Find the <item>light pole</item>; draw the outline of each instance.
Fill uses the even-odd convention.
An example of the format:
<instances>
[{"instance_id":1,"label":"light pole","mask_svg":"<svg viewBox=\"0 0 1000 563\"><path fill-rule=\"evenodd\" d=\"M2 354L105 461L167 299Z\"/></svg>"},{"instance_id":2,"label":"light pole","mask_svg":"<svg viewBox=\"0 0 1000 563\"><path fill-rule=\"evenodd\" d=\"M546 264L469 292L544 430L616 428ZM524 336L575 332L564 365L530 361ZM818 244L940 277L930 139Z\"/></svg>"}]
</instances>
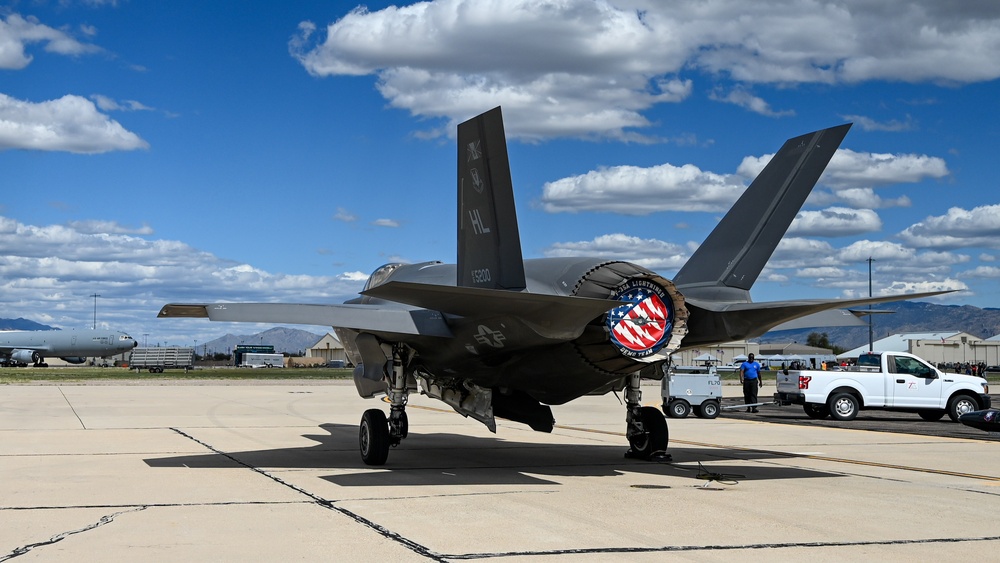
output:
<instances>
[{"instance_id":1,"label":"light pole","mask_svg":"<svg viewBox=\"0 0 1000 563\"><path fill-rule=\"evenodd\" d=\"M873 351L873 321L872 306L870 302L868 306L869 312L869 351ZM872 264L875 260L871 257L867 258L868 266L869 296L870 299L873 295L872 282Z\"/></svg>"},{"instance_id":2,"label":"light pole","mask_svg":"<svg viewBox=\"0 0 1000 563\"><path fill-rule=\"evenodd\" d=\"M94 298L94 306L93 325L93 329L96 330L96 320L97 302L97 298L101 296L101 295L95 293L90 296Z\"/></svg>"}]
</instances>

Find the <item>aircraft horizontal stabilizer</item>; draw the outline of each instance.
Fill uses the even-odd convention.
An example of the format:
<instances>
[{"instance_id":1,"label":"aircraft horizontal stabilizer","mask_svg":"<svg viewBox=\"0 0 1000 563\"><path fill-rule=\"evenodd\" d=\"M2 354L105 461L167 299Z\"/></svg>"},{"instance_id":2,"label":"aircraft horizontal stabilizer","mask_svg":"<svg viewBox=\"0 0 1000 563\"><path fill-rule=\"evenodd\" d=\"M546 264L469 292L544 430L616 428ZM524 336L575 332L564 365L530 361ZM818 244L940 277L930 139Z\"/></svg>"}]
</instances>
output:
<instances>
[{"instance_id":1,"label":"aircraft horizontal stabilizer","mask_svg":"<svg viewBox=\"0 0 1000 563\"><path fill-rule=\"evenodd\" d=\"M683 342L685 348L726 340L738 340L756 337L779 326L783 328L796 320L834 309L841 309L870 304L924 298L952 292L948 291L931 292L866 298L835 300L797 300L756 303L718 303L689 299L686 304L691 313L687 323L689 331ZM809 325L800 324L791 328L804 328Z\"/></svg>"},{"instance_id":2,"label":"aircraft horizontal stabilizer","mask_svg":"<svg viewBox=\"0 0 1000 563\"><path fill-rule=\"evenodd\" d=\"M589 322L610 310L621 305L620 301L570 296L516 292L506 290L448 286L393 281L369 289L361 293L367 296L425 308L463 317L480 317L512 315L539 328L545 327L540 333L557 339L571 333L578 335Z\"/></svg>"},{"instance_id":3,"label":"aircraft horizontal stabilizer","mask_svg":"<svg viewBox=\"0 0 1000 563\"><path fill-rule=\"evenodd\" d=\"M211 304L166 304L159 313L158 318L208 318L213 321L230 322L255 322L285 324L301 324L336 327L376 333L429 336L449 338L453 335L439 314L434 311L374 308L369 306L348 304L334 305L269 303L215 303Z\"/></svg>"},{"instance_id":4,"label":"aircraft horizontal stabilizer","mask_svg":"<svg viewBox=\"0 0 1000 563\"><path fill-rule=\"evenodd\" d=\"M793 330L818 327L837 327L868 326L867 322L860 319L856 312L848 309L832 309L812 314L790 321L780 324L770 330Z\"/></svg>"}]
</instances>

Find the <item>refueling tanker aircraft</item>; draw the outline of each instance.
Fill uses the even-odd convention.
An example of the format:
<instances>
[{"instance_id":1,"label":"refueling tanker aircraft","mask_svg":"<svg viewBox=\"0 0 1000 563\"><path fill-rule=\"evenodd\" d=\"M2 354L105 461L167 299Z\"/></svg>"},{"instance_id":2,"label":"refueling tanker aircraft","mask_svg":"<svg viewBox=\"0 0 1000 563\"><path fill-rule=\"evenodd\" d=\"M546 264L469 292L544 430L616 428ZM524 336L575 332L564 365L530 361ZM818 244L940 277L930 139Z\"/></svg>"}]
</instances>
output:
<instances>
[{"instance_id":1,"label":"refueling tanker aircraft","mask_svg":"<svg viewBox=\"0 0 1000 563\"><path fill-rule=\"evenodd\" d=\"M129 351L137 346L137 341L127 334L120 332L98 331L68 331L47 330L43 331L0 331L0 363L13 366L26 366L30 363L35 367L47 367L45 357L56 357L73 364L85 363L87 357L100 357L104 358Z\"/></svg>"},{"instance_id":2,"label":"refueling tanker aircraft","mask_svg":"<svg viewBox=\"0 0 1000 563\"><path fill-rule=\"evenodd\" d=\"M939 292L850 300L800 300L753 303L748 292L847 132L850 123L789 139L672 280L637 265L613 259L564 258L522 259L501 109L496 108L458 125L458 263L386 264L372 273L359 297L340 304L229 303L164 305L158 317L206 317L213 321L332 325L355 366L354 381L362 398L387 395L391 405L388 419L381 409L367 409L360 422L361 459L368 465L384 465L390 450L408 436L407 395L418 390L496 431L495 416L526 424L536 431L550 432L555 422L549 405L559 405L580 397L625 390L628 455L646 460L665 453L669 432L662 412L641 404L640 379L662 379L662 365L678 350L756 337L783 323L834 309L935 295Z\"/></svg>"}]
</instances>

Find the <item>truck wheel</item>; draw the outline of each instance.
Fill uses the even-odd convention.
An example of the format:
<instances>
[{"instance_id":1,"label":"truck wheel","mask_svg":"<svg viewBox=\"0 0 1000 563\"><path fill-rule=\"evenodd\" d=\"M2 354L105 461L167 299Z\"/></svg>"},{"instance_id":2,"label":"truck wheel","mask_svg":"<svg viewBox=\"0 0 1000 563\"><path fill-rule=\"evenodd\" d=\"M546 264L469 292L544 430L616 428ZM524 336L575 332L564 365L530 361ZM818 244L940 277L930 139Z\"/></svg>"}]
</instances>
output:
<instances>
[{"instance_id":1,"label":"truck wheel","mask_svg":"<svg viewBox=\"0 0 1000 563\"><path fill-rule=\"evenodd\" d=\"M690 411L690 406L684 399L674 399L669 402L665 411L666 415L672 418L683 418L687 417Z\"/></svg>"},{"instance_id":2,"label":"truck wheel","mask_svg":"<svg viewBox=\"0 0 1000 563\"><path fill-rule=\"evenodd\" d=\"M697 408L697 414L700 418L713 419L718 417L720 409L718 401L714 400L706 400Z\"/></svg>"},{"instance_id":3,"label":"truck wheel","mask_svg":"<svg viewBox=\"0 0 1000 563\"><path fill-rule=\"evenodd\" d=\"M945 412L944 410L926 410L917 412L923 420L932 422L940 420L944 416Z\"/></svg>"},{"instance_id":4,"label":"truck wheel","mask_svg":"<svg viewBox=\"0 0 1000 563\"><path fill-rule=\"evenodd\" d=\"M828 402L830 414L833 419L843 421L849 421L855 419L858 413L860 407L857 398L850 393L842 392L833 395Z\"/></svg>"},{"instance_id":5,"label":"truck wheel","mask_svg":"<svg viewBox=\"0 0 1000 563\"><path fill-rule=\"evenodd\" d=\"M958 422L960 416L979 409L978 404L972 396L962 393L954 395L949 401L947 410L948 414L952 421Z\"/></svg>"},{"instance_id":6,"label":"truck wheel","mask_svg":"<svg viewBox=\"0 0 1000 563\"><path fill-rule=\"evenodd\" d=\"M830 416L830 410L828 406L824 404L807 403L803 405L803 409L806 415L810 418L820 420L824 419Z\"/></svg>"}]
</instances>

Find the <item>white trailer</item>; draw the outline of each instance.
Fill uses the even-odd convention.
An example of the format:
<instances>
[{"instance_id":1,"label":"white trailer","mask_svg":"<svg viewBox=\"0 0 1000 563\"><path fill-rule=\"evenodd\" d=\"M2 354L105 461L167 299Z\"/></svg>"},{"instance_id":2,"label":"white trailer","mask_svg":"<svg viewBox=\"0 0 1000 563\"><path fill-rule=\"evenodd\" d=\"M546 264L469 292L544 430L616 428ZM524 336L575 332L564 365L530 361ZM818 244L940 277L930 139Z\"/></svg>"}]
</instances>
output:
<instances>
[{"instance_id":1,"label":"white trailer","mask_svg":"<svg viewBox=\"0 0 1000 563\"><path fill-rule=\"evenodd\" d=\"M194 348L172 347L152 347L148 348L136 348L131 352L129 360L129 370L134 369L138 372L146 368L151 373L161 373L166 369L184 369L186 373L193 366L194 354Z\"/></svg>"},{"instance_id":2,"label":"white trailer","mask_svg":"<svg viewBox=\"0 0 1000 563\"><path fill-rule=\"evenodd\" d=\"M244 353L243 360L239 367L260 368L281 368L285 367L283 354L275 353Z\"/></svg>"}]
</instances>

